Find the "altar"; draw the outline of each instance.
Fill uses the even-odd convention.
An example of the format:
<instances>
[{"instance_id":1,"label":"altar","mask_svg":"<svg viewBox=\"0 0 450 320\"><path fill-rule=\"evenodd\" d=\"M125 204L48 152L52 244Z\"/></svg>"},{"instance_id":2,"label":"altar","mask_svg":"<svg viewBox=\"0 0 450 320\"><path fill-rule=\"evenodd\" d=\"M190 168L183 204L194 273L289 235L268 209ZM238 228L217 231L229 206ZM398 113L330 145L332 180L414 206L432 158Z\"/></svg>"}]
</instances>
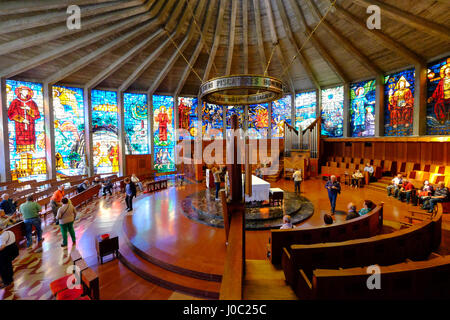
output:
<instances>
[{"instance_id":1,"label":"altar","mask_svg":"<svg viewBox=\"0 0 450 320\"><path fill-rule=\"evenodd\" d=\"M254 175L252 175L252 194L250 198L248 195L245 195L245 202L262 201L269 201L270 185L270 183L263 180L259 178ZM245 180L244 175L243 175L242 179L243 183L243 185ZM242 190L245 190L244 186Z\"/></svg>"}]
</instances>

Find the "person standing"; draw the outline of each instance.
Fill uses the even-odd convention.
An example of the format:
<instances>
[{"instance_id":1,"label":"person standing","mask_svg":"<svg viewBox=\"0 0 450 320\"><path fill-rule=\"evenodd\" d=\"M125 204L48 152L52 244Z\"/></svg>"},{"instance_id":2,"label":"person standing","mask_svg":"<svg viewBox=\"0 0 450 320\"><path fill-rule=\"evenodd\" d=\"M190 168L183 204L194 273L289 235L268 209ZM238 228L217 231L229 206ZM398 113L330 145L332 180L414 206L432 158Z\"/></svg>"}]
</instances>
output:
<instances>
[{"instance_id":1,"label":"person standing","mask_svg":"<svg viewBox=\"0 0 450 320\"><path fill-rule=\"evenodd\" d=\"M62 201L62 206L58 209L57 218L59 222L60 227L63 240L61 247L67 247L67 233L69 232L74 247L76 244L76 239L75 232L73 226L74 221L76 216L76 212L74 207L69 199L63 197Z\"/></svg>"},{"instance_id":2,"label":"person standing","mask_svg":"<svg viewBox=\"0 0 450 320\"><path fill-rule=\"evenodd\" d=\"M61 201L63 198L65 194L64 191L64 186L60 185L57 190L54 192L50 202L51 207L54 218L54 221L57 226L59 223L59 222L56 217L58 212L58 209L62 206Z\"/></svg>"},{"instance_id":3,"label":"person standing","mask_svg":"<svg viewBox=\"0 0 450 320\"><path fill-rule=\"evenodd\" d=\"M133 202L133 197L136 197L136 185L128 178L127 177L124 181L126 184L125 191L126 195L126 199L125 199L127 207L127 212L132 211L133 209L132 200Z\"/></svg>"},{"instance_id":4,"label":"person standing","mask_svg":"<svg viewBox=\"0 0 450 320\"><path fill-rule=\"evenodd\" d=\"M294 182L295 188L295 193L297 193L297 191L300 195L301 191L302 173L301 169L296 169L296 170L293 175Z\"/></svg>"},{"instance_id":5,"label":"person standing","mask_svg":"<svg viewBox=\"0 0 450 320\"><path fill-rule=\"evenodd\" d=\"M373 166L369 163L368 162L364 168L364 172L367 172L369 176L369 182L376 182L377 179L374 176L374 170Z\"/></svg>"},{"instance_id":6,"label":"person standing","mask_svg":"<svg viewBox=\"0 0 450 320\"><path fill-rule=\"evenodd\" d=\"M103 188L102 190L103 196L106 196L107 191L110 195L112 195L112 191L113 185L110 178L106 178L102 184Z\"/></svg>"},{"instance_id":7,"label":"person standing","mask_svg":"<svg viewBox=\"0 0 450 320\"><path fill-rule=\"evenodd\" d=\"M220 177L220 173L218 169L216 168L213 169L213 174L216 191L215 192L215 200L218 201L219 201L219 197L220 183L221 182Z\"/></svg>"},{"instance_id":8,"label":"person standing","mask_svg":"<svg viewBox=\"0 0 450 320\"><path fill-rule=\"evenodd\" d=\"M140 182L139 178L133 173L131 177L131 182L132 182L139 187L139 188L141 192L143 191L143 187L142 182Z\"/></svg>"},{"instance_id":9,"label":"person standing","mask_svg":"<svg viewBox=\"0 0 450 320\"><path fill-rule=\"evenodd\" d=\"M336 175L331 175L330 180L326 182L325 188L327 189L331 207L331 212L333 216L335 213L335 209L337 197L341 190L341 188L340 184L337 180Z\"/></svg>"},{"instance_id":10,"label":"person standing","mask_svg":"<svg viewBox=\"0 0 450 320\"><path fill-rule=\"evenodd\" d=\"M28 196L27 201L20 206L19 210L23 217L25 226L25 230L27 242L27 248L30 248L32 244L32 227L35 227L38 240L38 244L44 240L42 237L41 220L39 214L42 208L38 203L33 201L34 200L32 196Z\"/></svg>"},{"instance_id":11,"label":"person standing","mask_svg":"<svg viewBox=\"0 0 450 320\"><path fill-rule=\"evenodd\" d=\"M12 261L19 255L19 251L16 243L15 234L11 231L5 231L3 227L0 227L0 275L2 279L3 283L0 288L1 289L5 288L11 285L14 281L13 276L13 268Z\"/></svg>"}]
</instances>

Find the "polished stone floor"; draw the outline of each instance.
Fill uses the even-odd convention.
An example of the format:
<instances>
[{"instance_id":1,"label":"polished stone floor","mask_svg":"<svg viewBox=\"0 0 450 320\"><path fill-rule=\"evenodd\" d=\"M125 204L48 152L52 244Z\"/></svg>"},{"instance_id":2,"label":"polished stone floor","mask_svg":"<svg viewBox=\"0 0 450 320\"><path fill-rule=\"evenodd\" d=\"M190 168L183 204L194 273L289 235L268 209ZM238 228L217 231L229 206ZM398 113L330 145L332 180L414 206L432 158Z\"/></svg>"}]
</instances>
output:
<instances>
[{"instance_id":1,"label":"polished stone floor","mask_svg":"<svg viewBox=\"0 0 450 320\"><path fill-rule=\"evenodd\" d=\"M271 206L267 203L260 204L259 206L246 206L245 214L246 218L246 230L261 230L275 228L279 228L283 223L281 218L285 215L290 215L294 224L300 223L313 215L314 211L314 206L308 199L292 192L284 192L284 199L282 204ZM214 190L210 189L206 189L188 195L182 202L182 211L185 216L193 220L210 226L224 228L223 219L223 211L221 202L215 200Z\"/></svg>"}]
</instances>

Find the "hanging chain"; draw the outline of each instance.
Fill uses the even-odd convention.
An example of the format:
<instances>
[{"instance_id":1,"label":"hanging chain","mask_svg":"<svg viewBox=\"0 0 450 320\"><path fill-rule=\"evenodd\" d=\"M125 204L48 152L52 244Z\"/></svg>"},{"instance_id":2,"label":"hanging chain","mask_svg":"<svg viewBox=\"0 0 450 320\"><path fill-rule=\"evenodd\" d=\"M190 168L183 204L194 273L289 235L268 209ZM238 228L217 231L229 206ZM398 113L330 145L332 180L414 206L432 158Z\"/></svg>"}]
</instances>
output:
<instances>
[{"instance_id":1,"label":"hanging chain","mask_svg":"<svg viewBox=\"0 0 450 320\"><path fill-rule=\"evenodd\" d=\"M179 48L178 46L173 39L169 32L165 29L164 29L169 39L175 47L180 55L181 55L186 62L189 67L193 73L197 76L201 83L203 82L202 78L201 78L190 63Z\"/></svg>"},{"instance_id":2,"label":"hanging chain","mask_svg":"<svg viewBox=\"0 0 450 320\"><path fill-rule=\"evenodd\" d=\"M327 10L325 14L320 20L319 22L308 36L306 40L303 43L300 49L298 49L297 54L292 58L290 62L284 69L282 75L281 73L281 77L286 73L287 69L291 66L302 50L306 44L310 39L315 32L325 19L326 18L328 14L334 6L337 0L334 0L330 5Z\"/></svg>"},{"instance_id":3,"label":"hanging chain","mask_svg":"<svg viewBox=\"0 0 450 320\"><path fill-rule=\"evenodd\" d=\"M188 9L190 14L193 18L194 24L200 34L200 41L202 41L207 51L209 56L211 56L211 53L209 48L206 42L206 38L203 33L198 23L190 4L189 0L185 0ZM214 69L216 74L217 74L217 69L213 60L213 64L212 65Z\"/></svg>"}]
</instances>

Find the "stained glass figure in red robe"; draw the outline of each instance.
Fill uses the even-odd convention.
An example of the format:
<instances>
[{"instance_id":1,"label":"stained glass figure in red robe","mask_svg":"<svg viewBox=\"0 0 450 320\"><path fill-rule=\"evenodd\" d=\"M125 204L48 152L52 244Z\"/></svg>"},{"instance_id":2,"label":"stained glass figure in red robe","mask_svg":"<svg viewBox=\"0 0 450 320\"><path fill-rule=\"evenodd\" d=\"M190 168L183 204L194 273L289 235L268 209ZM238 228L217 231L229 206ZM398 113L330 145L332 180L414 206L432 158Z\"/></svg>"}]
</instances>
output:
<instances>
[{"instance_id":1,"label":"stained glass figure in red robe","mask_svg":"<svg viewBox=\"0 0 450 320\"><path fill-rule=\"evenodd\" d=\"M16 146L16 153L31 152L35 151L36 138L35 129L35 121L41 117L38 107L34 100L32 99L34 94L33 90L25 86L20 86L15 89L15 94L17 98L12 101L8 109L8 117L10 120L15 122Z\"/></svg>"},{"instance_id":2,"label":"stained glass figure in red robe","mask_svg":"<svg viewBox=\"0 0 450 320\"><path fill-rule=\"evenodd\" d=\"M441 67L440 74L441 79L436 88L432 96L428 100L429 104L435 101L434 111L436 115L436 119L442 124L444 124L446 120L450 117L449 111L450 99L450 57L447 61L447 64Z\"/></svg>"},{"instance_id":3,"label":"stained glass figure in red robe","mask_svg":"<svg viewBox=\"0 0 450 320\"><path fill-rule=\"evenodd\" d=\"M161 106L160 111L156 118L156 122L160 123L159 124L159 140L162 141L167 141L167 127L169 120L168 114L166 112L166 108L163 106Z\"/></svg>"},{"instance_id":4,"label":"stained glass figure in red robe","mask_svg":"<svg viewBox=\"0 0 450 320\"><path fill-rule=\"evenodd\" d=\"M184 103L183 99L180 99L180 103L178 107L178 114L179 124L179 128L188 130L189 128L189 117L190 107Z\"/></svg>"},{"instance_id":5,"label":"stained glass figure in red robe","mask_svg":"<svg viewBox=\"0 0 450 320\"><path fill-rule=\"evenodd\" d=\"M402 76L397 83L395 87L395 91L391 89L389 93L389 106L391 125L393 128L397 128L398 125L403 125L406 127L412 126L413 118L413 114L414 98L410 89L409 90L410 85L406 79Z\"/></svg>"}]
</instances>

